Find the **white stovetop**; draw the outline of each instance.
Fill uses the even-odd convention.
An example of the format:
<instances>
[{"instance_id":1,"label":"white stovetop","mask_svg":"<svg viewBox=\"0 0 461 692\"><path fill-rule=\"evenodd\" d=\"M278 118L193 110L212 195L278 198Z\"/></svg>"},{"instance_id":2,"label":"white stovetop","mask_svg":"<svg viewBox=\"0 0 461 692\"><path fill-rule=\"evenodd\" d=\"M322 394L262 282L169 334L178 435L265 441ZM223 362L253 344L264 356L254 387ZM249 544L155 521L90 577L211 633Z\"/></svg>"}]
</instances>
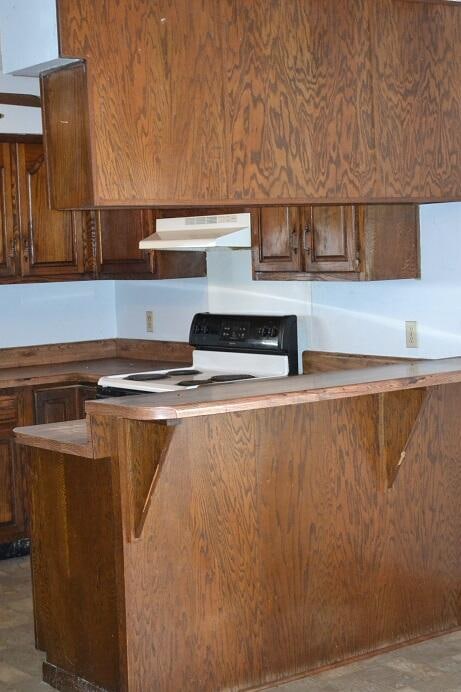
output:
<instances>
[{"instance_id":1,"label":"white stovetop","mask_svg":"<svg viewBox=\"0 0 461 692\"><path fill-rule=\"evenodd\" d=\"M193 355L193 365L188 368L175 368L151 371L152 374L172 373L167 379L137 382L126 378L136 374L146 374L146 370L142 373L133 373L102 377L98 382L99 386L132 390L142 392L169 392L197 388L201 381L207 380L211 377L226 374L240 374L251 375L255 378L260 379L275 378L287 376L289 369L287 356L281 355L267 355L194 350ZM187 386L178 385L179 382L188 380L194 383ZM198 370L200 374L188 375L187 372ZM175 377L174 373L178 369L182 374ZM217 382L212 385L225 384Z\"/></svg>"}]
</instances>

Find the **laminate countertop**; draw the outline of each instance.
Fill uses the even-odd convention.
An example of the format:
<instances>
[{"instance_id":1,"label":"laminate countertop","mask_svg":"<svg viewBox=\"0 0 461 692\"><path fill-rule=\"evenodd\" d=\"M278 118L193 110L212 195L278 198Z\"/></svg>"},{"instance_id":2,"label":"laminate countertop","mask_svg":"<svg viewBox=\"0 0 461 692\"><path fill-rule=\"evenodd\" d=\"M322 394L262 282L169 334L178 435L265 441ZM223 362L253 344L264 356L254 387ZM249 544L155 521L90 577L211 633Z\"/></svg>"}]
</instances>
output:
<instances>
[{"instance_id":1,"label":"laminate countertop","mask_svg":"<svg viewBox=\"0 0 461 692\"><path fill-rule=\"evenodd\" d=\"M100 426L104 416L142 421L172 421L194 417L280 407L313 402L348 398L400 390L413 389L461 382L461 357L441 360L424 360L417 362L369 367L358 370L347 370L296 376L270 380L207 386L177 393L145 394L86 402L87 420L16 428L16 437L19 444L78 455L91 459L101 458L95 440L104 442L104 431ZM99 364L94 364L95 372Z\"/></svg>"},{"instance_id":2,"label":"laminate countertop","mask_svg":"<svg viewBox=\"0 0 461 692\"><path fill-rule=\"evenodd\" d=\"M86 360L43 365L0 368L0 389L7 389L28 386L59 385L68 385L82 383L96 384L100 377L110 375L186 366L190 364L176 361L154 360L144 360L121 358L102 358L100 359Z\"/></svg>"},{"instance_id":3,"label":"laminate countertop","mask_svg":"<svg viewBox=\"0 0 461 692\"><path fill-rule=\"evenodd\" d=\"M383 392L461 382L461 357L440 360L424 360L417 362L388 365L361 369L304 375L268 380L249 381L207 386L175 393L141 395L87 402L86 408L87 414L99 416L105 415L137 420L151 421L172 420L200 416L277 407L296 404L351 397Z\"/></svg>"}]
</instances>

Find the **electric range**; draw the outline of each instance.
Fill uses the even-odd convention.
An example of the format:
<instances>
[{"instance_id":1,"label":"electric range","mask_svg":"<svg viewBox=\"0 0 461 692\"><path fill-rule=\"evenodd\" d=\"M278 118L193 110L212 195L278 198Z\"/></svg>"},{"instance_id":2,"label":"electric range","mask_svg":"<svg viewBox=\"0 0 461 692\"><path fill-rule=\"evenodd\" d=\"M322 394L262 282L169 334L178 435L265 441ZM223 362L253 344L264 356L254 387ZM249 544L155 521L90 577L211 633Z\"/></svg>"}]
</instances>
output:
<instances>
[{"instance_id":1,"label":"electric range","mask_svg":"<svg viewBox=\"0 0 461 692\"><path fill-rule=\"evenodd\" d=\"M203 386L215 386L233 382L283 377L298 374L297 318L293 315L284 316L237 315L199 313L194 316L190 329L189 342L194 348L192 366L185 368L176 368L101 377L98 383L98 397L121 396L140 393L178 392Z\"/></svg>"}]
</instances>

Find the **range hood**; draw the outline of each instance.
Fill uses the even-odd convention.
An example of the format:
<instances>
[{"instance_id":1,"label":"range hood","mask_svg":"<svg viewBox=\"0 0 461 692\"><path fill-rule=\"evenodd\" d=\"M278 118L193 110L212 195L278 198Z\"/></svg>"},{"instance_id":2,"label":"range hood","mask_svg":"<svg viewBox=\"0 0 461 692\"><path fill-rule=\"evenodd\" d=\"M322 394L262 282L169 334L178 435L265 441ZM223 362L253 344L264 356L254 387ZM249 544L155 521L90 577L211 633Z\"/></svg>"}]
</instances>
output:
<instances>
[{"instance_id":1,"label":"range hood","mask_svg":"<svg viewBox=\"0 0 461 692\"><path fill-rule=\"evenodd\" d=\"M156 232L139 243L139 248L145 250L207 250L215 248L226 248L239 249L251 247L251 213L238 213L208 216L173 218L157 219L156 226Z\"/></svg>"}]
</instances>

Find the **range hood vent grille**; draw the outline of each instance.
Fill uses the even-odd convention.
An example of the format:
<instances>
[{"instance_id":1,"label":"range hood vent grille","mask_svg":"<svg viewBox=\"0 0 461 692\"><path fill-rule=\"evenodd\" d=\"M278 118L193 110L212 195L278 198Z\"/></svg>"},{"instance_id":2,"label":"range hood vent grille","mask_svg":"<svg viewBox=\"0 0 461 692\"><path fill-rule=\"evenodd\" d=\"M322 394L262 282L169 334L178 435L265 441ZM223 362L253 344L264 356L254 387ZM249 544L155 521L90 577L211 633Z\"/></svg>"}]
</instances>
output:
<instances>
[{"instance_id":1,"label":"range hood vent grille","mask_svg":"<svg viewBox=\"0 0 461 692\"><path fill-rule=\"evenodd\" d=\"M251 247L251 217L250 213L231 214L189 217L158 219L155 233L140 242L139 247L145 250L209 250L215 248L224 248L239 249Z\"/></svg>"}]
</instances>

